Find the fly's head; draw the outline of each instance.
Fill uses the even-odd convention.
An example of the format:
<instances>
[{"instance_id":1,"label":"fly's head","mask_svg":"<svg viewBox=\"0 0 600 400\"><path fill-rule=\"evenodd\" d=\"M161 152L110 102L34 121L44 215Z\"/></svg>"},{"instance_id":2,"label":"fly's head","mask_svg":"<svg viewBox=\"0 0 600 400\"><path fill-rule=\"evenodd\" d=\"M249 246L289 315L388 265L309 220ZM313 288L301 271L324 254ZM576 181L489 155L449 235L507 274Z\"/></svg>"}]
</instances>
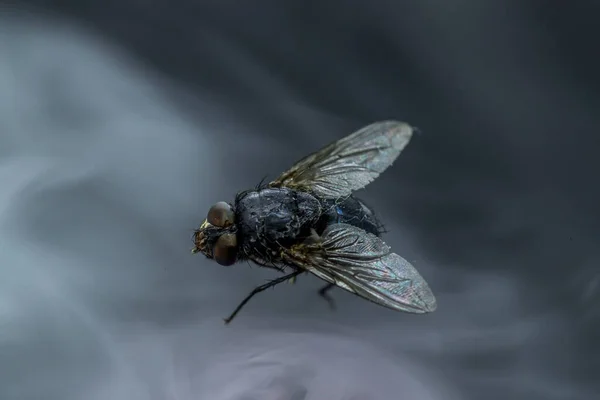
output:
<instances>
[{"instance_id":1,"label":"fly's head","mask_svg":"<svg viewBox=\"0 0 600 400\"><path fill-rule=\"evenodd\" d=\"M238 250L236 229L235 222L235 215L230 204L223 202L219 202L210 207L207 217L201 225L195 232L193 237L194 243L193 254L200 252L204 254L207 258L213 259L221 265L228 266L234 264L237 260L237 254Z\"/></svg>"}]
</instances>

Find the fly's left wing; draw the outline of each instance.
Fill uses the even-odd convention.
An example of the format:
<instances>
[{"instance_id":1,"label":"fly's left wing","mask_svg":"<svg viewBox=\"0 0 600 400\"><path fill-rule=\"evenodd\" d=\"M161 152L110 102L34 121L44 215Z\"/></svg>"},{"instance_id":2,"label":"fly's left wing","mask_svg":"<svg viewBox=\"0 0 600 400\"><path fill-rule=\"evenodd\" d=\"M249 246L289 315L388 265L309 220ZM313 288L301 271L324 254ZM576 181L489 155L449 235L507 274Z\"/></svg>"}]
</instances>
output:
<instances>
[{"instance_id":1,"label":"fly's left wing","mask_svg":"<svg viewBox=\"0 0 600 400\"><path fill-rule=\"evenodd\" d=\"M379 238L356 227L345 224L331 224L318 240L293 246L284 256L287 261L300 267L329 282L378 304L395 310L421 314L435 311L437 307L436 299L427 283L409 262L395 253Z\"/></svg>"},{"instance_id":2,"label":"fly's left wing","mask_svg":"<svg viewBox=\"0 0 600 400\"><path fill-rule=\"evenodd\" d=\"M270 187L285 187L314 193L323 198L339 198L349 195L353 192L364 187L375 179L386 169L390 166L409 142L412 136L413 128L406 123L394 121L384 121L371 124L331 144L299 161L291 168L274 181L269 184Z\"/></svg>"}]
</instances>

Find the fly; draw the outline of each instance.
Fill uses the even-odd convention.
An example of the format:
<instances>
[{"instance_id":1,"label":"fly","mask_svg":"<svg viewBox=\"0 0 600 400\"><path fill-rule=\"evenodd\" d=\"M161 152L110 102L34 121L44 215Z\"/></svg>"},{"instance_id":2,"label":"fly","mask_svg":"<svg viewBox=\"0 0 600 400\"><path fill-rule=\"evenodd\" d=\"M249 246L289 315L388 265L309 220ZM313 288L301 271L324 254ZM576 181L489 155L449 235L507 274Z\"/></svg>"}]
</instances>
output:
<instances>
[{"instance_id":1,"label":"fly","mask_svg":"<svg viewBox=\"0 0 600 400\"><path fill-rule=\"evenodd\" d=\"M383 306L398 311L421 314L435 311L437 305L435 297L425 280L409 262L397 254L380 238L382 231L381 226L371 209L353 195L354 191L364 188L391 165L410 141L414 128L404 122L384 121L371 124L341 139L302 159L272 182L238 193L232 203L218 202L209 209L207 217L194 234L194 246L192 253L200 253L224 266L230 266L238 261L249 260L261 266L275 269L286 274L254 289L224 321L227 325L254 295L280 283L293 280L302 273L309 272L328 283L318 293L333 304L327 292L336 286Z\"/></svg>"}]
</instances>

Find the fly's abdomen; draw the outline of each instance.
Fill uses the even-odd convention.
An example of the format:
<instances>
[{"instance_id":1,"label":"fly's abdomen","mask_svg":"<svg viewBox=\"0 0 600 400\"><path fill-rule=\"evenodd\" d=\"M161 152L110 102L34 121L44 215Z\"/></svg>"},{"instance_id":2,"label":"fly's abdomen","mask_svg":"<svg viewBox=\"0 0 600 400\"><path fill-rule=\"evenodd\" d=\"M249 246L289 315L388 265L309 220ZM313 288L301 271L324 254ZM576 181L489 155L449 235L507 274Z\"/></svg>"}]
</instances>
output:
<instances>
[{"instance_id":1,"label":"fly's abdomen","mask_svg":"<svg viewBox=\"0 0 600 400\"><path fill-rule=\"evenodd\" d=\"M333 200L327 200L323 201L324 212L320 222L321 226L325 227L334 223L343 223L355 226L377 236L381 234L381 227L372 210L359 200L352 196L345 199Z\"/></svg>"},{"instance_id":2,"label":"fly's abdomen","mask_svg":"<svg viewBox=\"0 0 600 400\"><path fill-rule=\"evenodd\" d=\"M307 193L284 188L278 189L270 188L257 191L246 192L236 198L236 222L244 253L249 255L258 252L259 254L295 243L310 233L310 228L318 219L321 214L321 204L316 198Z\"/></svg>"}]
</instances>

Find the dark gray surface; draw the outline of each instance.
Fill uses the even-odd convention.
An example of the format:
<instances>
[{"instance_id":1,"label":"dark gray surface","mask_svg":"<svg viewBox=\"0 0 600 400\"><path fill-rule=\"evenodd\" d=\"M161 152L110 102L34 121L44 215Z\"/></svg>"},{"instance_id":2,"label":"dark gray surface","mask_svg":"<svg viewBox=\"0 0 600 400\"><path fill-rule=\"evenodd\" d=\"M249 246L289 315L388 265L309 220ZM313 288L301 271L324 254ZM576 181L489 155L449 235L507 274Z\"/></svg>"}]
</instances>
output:
<instances>
[{"instance_id":1,"label":"dark gray surface","mask_svg":"<svg viewBox=\"0 0 600 400\"><path fill-rule=\"evenodd\" d=\"M54 14L25 18L6 5L0 7L0 244L0 399L454 399L589 399L598 393L598 273L600 221L597 164L600 89L593 23L598 10L592 2L579 2L576 8L556 10L541 2L374 2L247 2L132 2L31 2ZM386 242L416 265L438 296L439 309L432 316L399 315L335 290L339 310L333 314L316 294L318 279L307 277L256 297L230 327L220 321L252 287L275 275L242 265L227 269L189 254L191 230L203 219L210 205L285 169L297 158L372 121L389 118L405 120L422 130L392 168L360 194L387 223Z\"/></svg>"}]
</instances>

